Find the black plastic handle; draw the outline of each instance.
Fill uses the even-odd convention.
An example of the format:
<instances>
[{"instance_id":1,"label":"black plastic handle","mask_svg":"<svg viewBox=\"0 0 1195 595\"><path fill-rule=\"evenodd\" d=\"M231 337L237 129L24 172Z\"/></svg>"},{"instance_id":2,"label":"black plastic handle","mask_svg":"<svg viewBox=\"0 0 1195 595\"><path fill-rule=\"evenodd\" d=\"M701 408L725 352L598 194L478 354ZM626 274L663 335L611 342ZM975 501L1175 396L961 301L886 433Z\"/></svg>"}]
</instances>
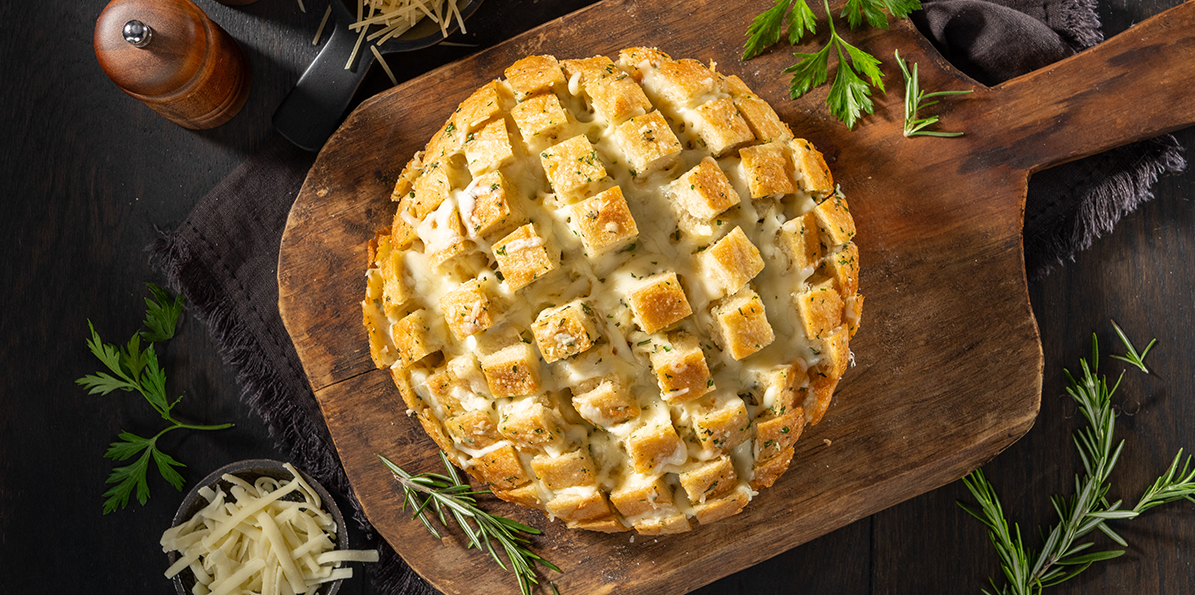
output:
<instances>
[{"instance_id":1,"label":"black plastic handle","mask_svg":"<svg viewBox=\"0 0 1195 595\"><path fill-rule=\"evenodd\" d=\"M317 152L338 127L353 97L374 59L373 54L366 48L359 52L352 70L343 68L357 41L357 35L343 22L337 22L327 43L301 77L296 85L277 108L272 120L274 128L283 136L305 151Z\"/></svg>"}]
</instances>

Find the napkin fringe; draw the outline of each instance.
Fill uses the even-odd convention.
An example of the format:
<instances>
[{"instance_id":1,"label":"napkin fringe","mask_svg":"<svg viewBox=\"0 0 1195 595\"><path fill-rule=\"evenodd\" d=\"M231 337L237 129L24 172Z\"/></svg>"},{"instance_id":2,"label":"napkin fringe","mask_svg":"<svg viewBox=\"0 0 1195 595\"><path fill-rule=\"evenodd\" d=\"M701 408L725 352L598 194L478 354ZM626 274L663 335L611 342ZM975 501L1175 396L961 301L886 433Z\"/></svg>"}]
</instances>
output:
<instances>
[{"instance_id":1,"label":"napkin fringe","mask_svg":"<svg viewBox=\"0 0 1195 595\"><path fill-rule=\"evenodd\" d=\"M1043 206L1027 213L1024 251L1026 259L1026 268L1032 278L1042 278L1064 262L1073 262L1078 253L1089 248L1102 236L1111 232L1121 219L1154 197L1151 188L1163 174L1179 173L1186 168L1184 149L1172 135L1166 135L1125 146L1093 158L1094 162L1077 162L1059 167L1064 168L1090 168L1086 176L1066 176L1065 179L1080 179L1074 188L1048 188L1034 194L1058 194L1059 198L1046 205L1046 198L1035 196L1029 200ZM1132 164L1120 171L1103 166L1121 159Z\"/></svg>"},{"instance_id":2,"label":"napkin fringe","mask_svg":"<svg viewBox=\"0 0 1195 595\"><path fill-rule=\"evenodd\" d=\"M222 285L206 264L193 257L194 249L181 233L167 234L159 230L160 236L147 250L151 267L164 273L169 287L187 296L190 303L188 309L196 320L207 328L224 363L236 372L236 379L242 390L240 399L263 419L271 436L288 455L288 459L335 493L349 500L352 518L362 532L363 541L380 552L380 563L367 566L374 592L400 595L436 595L436 591L419 578L385 540L381 540L366 517L344 472L326 427L313 421L323 419L313 394L307 399L297 399L284 391L286 385L266 359L261 357L262 347L249 330L243 325L235 304L221 289Z\"/></svg>"}]
</instances>

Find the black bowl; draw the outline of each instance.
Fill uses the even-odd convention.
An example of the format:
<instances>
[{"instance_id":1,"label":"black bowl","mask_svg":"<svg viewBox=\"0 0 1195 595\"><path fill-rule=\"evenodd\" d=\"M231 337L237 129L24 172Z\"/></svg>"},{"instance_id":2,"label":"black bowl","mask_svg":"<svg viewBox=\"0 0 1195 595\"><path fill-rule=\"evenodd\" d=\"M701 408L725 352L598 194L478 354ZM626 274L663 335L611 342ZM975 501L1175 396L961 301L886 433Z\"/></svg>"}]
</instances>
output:
<instances>
[{"instance_id":1,"label":"black bowl","mask_svg":"<svg viewBox=\"0 0 1195 595\"><path fill-rule=\"evenodd\" d=\"M269 477L280 480L292 479L292 473L286 469L283 462L266 459L250 459L227 465L213 472L192 488L182 502L172 521L172 526L177 526L190 519L207 505L208 501L199 494L200 489L205 486L215 489L220 486L227 494L233 484L222 479L223 475L230 474L240 478L251 484L261 477ZM337 525L336 550L348 549L348 537L343 515L332 497L321 485L300 469L295 468L320 498L324 509L331 515ZM190 569L184 569L172 579L178 595L190 595L196 579ZM334 595L339 591L343 579L322 584L314 593L318 595ZM172 550L168 555L169 564L173 564L178 559L178 553ZM283 500L301 500L301 494L288 494Z\"/></svg>"}]
</instances>

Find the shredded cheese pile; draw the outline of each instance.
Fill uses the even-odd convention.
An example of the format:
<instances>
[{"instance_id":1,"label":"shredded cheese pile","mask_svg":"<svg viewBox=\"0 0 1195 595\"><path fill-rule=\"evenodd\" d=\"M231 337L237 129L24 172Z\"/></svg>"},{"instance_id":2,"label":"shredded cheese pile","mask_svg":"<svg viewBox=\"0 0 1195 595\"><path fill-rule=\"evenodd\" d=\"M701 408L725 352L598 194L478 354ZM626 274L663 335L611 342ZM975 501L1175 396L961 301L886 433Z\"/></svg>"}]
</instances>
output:
<instances>
[{"instance_id":1,"label":"shredded cheese pile","mask_svg":"<svg viewBox=\"0 0 1195 595\"><path fill-rule=\"evenodd\" d=\"M463 19L459 8L460 0L357 0L357 20L350 25L350 29L358 32L358 39L344 69L349 69L357 57L361 44L365 41L373 42L375 47L406 32L422 19L427 18L440 25L442 36L447 37L449 28L454 18L458 24L462 33L466 31Z\"/></svg>"},{"instance_id":2,"label":"shredded cheese pile","mask_svg":"<svg viewBox=\"0 0 1195 595\"><path fill-rule=\"evenodd\" d=\"M332 516L323 509L320 497L288 462L285 467L293 476L287 481L262 476L252 484L227 473L221 478L233 485L227 493L219 486L214 490L205 486L199 492L210 503L184 523L166 530L160 541L164 552L177 551L181 557L164 572L170 579L188 567L196 577L193 595L253 594L260 595L289 595L313 593L323 584L352 576L352 568L339 568L342 561L377 562L377 550L336 550L337 526ZM302 501L285 499L291 493L300 496Z\"/></svg>"}]
</instances>

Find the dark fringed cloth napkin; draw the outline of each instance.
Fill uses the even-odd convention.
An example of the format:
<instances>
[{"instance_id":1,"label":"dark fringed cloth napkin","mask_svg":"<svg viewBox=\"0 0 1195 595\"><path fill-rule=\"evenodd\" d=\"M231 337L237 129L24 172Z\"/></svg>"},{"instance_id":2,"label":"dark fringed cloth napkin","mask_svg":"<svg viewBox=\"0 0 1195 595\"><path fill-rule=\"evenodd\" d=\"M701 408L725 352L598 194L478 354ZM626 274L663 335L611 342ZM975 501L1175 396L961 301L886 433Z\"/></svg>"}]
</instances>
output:
<instances>
[{"instance_id":1,"label":"dark fringed cloth napkin","mask_svg":"<svg viewBox=\"0 0 1195 595\"><path fill-rule=\"evenodd\" d=\"M280 241L289 210L314 159L277 136L201 200L187 220L151 247L151 261L189 301L195 316L208 326L226 362L237 371L245 402L260 414L290 459L350 504L369 541L382 550L382 561L369 569L377 593L416 595L435 593L374 533L355 502L326 427L278 311L277 260ZM1185 168L1181 149L1171 136L1132 145L1036 174L1029 187L1024 234L1028 275L1037 277L1074 256L1150 196L1150 187L1159 175ZM914 20L947 59L976 80L991 85L1041 67L1102 41L1093 0L936 0L929 0Z\"/></svg>"}]
</instances>

